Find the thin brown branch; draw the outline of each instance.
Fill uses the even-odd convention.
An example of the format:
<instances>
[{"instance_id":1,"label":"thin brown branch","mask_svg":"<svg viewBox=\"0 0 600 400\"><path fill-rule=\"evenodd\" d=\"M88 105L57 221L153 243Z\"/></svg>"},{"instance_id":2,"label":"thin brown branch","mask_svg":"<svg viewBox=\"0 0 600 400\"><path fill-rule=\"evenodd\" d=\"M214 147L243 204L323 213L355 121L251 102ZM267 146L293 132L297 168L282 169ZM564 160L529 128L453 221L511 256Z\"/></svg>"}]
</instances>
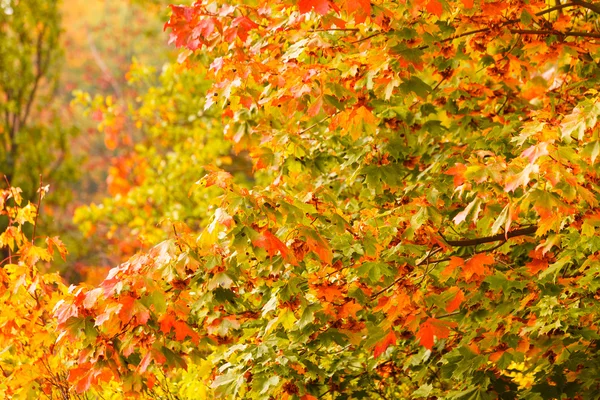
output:
<instances>
[{"instance_id":1,"label":"thin brown branch","mask_svg":"<svg viewBox=\"0 0 600 400\"><path fill-rule=\"evenodd\" d=\"M348 32L357 32L360 30L357 28L322 28L318 29L315 29L307 31L311 33L318 32L339 31Z\"/></svg>"},{"instance_id":2,"label":"thin brown branch","mask_svg":"<svg viewBox=\"0 0 600 400\"><path fill-rule=\"evenodd\" d=\"M31 241L31 244L34 245L36 230L38 221L38 217L40 213L41 199L42 201L43 191L43 179L41 173L39 177L40 178L38 191L39 193L36 209L36 213L34 221L33 230Z\"/></svg>"},{"instance_id":3,"label":"thin brown branch","mask_svg":"<svg viewBox=\"0 0 600 400\"><path fill-rule=\"evenodd\" d=\"M175 226L174 224L173 227L174 234L176 238L176 243L181 253L183 253L184 252L182 247L180 243L180 239Z\"/></svg>"},{"instance_id":4,"label":"thin brown branch","mask_svg":"<svg viewBox=\"0 0 600 400\"><path fill-rule=\"evenodd\" d=\"M596 8L598 7L582 1L573 1L568 3L567 3L548 8L541 11L535 14L535 16L540 16L559 10L570 7L576 6L580 6L590 8L585 6L592 6ZM491 28L488 27L484 28L473 30L444 39L438 42L443 43L467 36L474 35L474 34L487 32L491 30ZM513 19L505 22L500 25L503 27L514 24L520 22L520 19ZM427 45L419 47L420 50L430 47Z\"/></svg>"},{"instance_id":5,"label":"thin brown branch","mask_svg":"<svg viewBox=\"0 0 600 400\"><path fill-rule=\"evenodd\" d=\"M301 135L301 134L305 133L310 130L322 123L335 116L341 112L339 111L337 111L337 112L324 118L321 120L316 122L310 126L301 131L297 133L297 135Z\"/></svg>"},{"instance_id":6,"label":"thin brown branch","mask_svg":"<svg viewBox=\"0 0 600 400\"><path fill-rule=\"evenodd\" d=\"M365 41L377 36L385 33L384 31L380 31L376 33L358 40L349 43L352 44L357 44L361 42Z\"/></svg>"},{"instance_id":7,"label":"thin brown branch","mask_svg":"<svg viewBox=\"0 0 600 400\"><path fill-rule=\"evenodd\" d=\"M500 241L504 242L511 238L521 236L532 235L537 231L538 227L535 225L524 228L522 228L511 231L490 236L472 239L454 240L448 240L444 239L448 245L455 247L462 247L475 246L480 244L489 243Z\"/></svg>"},{"instance_id":8,"label":"thin brown branch","mask_svg":"<svg viewBox=\"0 0 600 400\"><path fill-rule=\"evenodd\" d=\"M596 38L600 38L600 33L594 32L563 32L552 30L540 30L510 29L511 33L521 34L542 35L554 35L568 37L583 37Z\"/></svg>"},{"instance_id":9,"label":"thin brown branch","mask_svg":"<svg viewBox=\"0 0 600 400\"><path fill-rule=\"evenodd\" d=\"M600 5L592 3L590 3L580 0L574 0L570 3L587 9L588 9L596 13L600 14Z\"/></svg>"}]
</instances>

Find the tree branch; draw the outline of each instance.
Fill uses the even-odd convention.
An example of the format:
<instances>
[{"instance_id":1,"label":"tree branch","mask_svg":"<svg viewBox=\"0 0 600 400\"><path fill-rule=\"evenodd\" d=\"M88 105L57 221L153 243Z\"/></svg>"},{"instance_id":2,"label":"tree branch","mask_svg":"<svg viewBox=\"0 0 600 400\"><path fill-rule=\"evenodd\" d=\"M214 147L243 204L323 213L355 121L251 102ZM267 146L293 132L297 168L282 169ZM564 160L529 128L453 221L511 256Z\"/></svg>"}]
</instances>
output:
<instances>
[{"instance_id":1,"label":"tree branch","mask_svg":"<svg viewBox=\"0 0 600 400\"><path fill-rule=\"evenodd\" d=\"M600 38L600 33L594 32L563 32L551 30L529 30L511 29L510 32L520 34L541 34L539 35L547 34L560 36L583 37L596 38Z\"/></svg>"},{"instance_id":2,"label":"tree branch","mask_svg":"<svg viewBox=\"0 0 600 400\"><path fill-rule=\"evenodd\" d=\"M572 4L580 6L590 10L596 13L600 14L600 5L586 2L581 0L574 0L570 3Z\"/></svg>"},{"instance_id":3,"label":"tree branch","mask_svg":"<svg viewBox=\"0 0 600 400\"><path fill-rule=\"evenodd\" d=\"M462 247L473 246L481 244L494 242L498 241L502 241L504 242L513 237L529 235L534 234L538 229L537 224L529 227L517 229L506 233L502 233L486 237L477 238L473 239L453 240L448 240L444 239L447 244L454 247Z\"/></svg>"}]
</instances>

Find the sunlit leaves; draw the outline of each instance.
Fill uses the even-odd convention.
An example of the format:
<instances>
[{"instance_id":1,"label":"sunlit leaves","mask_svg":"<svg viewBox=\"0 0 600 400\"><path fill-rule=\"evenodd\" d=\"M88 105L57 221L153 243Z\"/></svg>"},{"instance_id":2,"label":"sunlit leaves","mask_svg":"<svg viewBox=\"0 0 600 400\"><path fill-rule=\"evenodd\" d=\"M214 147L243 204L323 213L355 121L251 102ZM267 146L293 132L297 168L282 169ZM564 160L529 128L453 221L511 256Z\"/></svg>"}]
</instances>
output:
<instances>
[{"instance_id":1,"label":"sunlit leaves","mask_svg":"<svg viewBox=\"0 0 600 400\"><path fill-rule=\"evenodd\" d=\"M398 398L418 395L440 398L472 396L542 398L568 381L582 389L598 375L597 360L596 302L599 242L596 238L598 194L596 104L594 91L597 51L584 36L591 26L577 5L513 2L437 1L358 3L305 0L261 5L195 2L193 6L174 6L168 26L175 44L186 49L186 63L163 78L169 90L153 88L143 100L138 117L160 145L147 141L131 159L145 160L143 181L120 185L127 201L108 201L114 213L126 209L128 218L148 230L163 213L173 222L160 232L171 239L112 269L99 289L77 288L59 302L55 312L63 340L77 340L83 348L77 360L90 371L75 370L72 384L82 389L99 385L107 369L127 387L149 389L161 374L174 376L176 369L201 365L203 389L226 398L297 397ZM510 365L525 365L525 357L534 369L535 385L526 373L518 382L505 373ZM118 362L103 364L95 355L101 353ZM90 208L90 214L101 219L107 213ZM558 10L569 18L552 19ZM19 288L31 284L22 277Z\"/></svg>"}]
</instances>

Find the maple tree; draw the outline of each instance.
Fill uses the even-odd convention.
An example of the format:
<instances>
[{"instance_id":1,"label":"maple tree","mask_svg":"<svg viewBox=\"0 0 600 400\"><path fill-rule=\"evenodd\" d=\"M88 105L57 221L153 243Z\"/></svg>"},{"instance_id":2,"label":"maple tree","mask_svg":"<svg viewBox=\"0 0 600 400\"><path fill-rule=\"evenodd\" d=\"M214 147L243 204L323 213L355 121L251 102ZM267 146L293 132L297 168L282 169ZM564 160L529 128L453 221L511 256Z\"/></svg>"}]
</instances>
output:
<instances>
[{"instance_id":1,"label":"maple tree","mask_svg":"<svg viewBox=\"0 0 600 400\"><path fill-rule=\"evenodd\" d=\"M137 150L152 157L143 167L153 179L131 183L107 205L125 204L129 219L150 217L153 225L162 210L173 210L171 238L113 268L98 288L81 287L64 294L55 309L59 348L75 343L77 365L70 369L67 380L73 393L83 393L117 381L125 394L268 399L363 398L532 399L599 398L598 313L598 155L599 5L589 2L484 2L468 0L382 1L285 0L261 3L213 1L174 7L167 25L172 43L181 48L180 67L171 67L165 91L150 91L138 112L163 148ZM222 132L236 154L248 153L253 165L252 178L229 171L217 162L229 148L219 140L213 162L204 150L216 136ZM180 82L181 102L157 108L154 99L173 96L169 82ZM142 202L166 195L172 186L177 194L154 209L143 209ZM195 124L189 132L176 126L187 113ZM151 183L163 174L169 177L154 190ZM196 204L180 197L182 185ZM213 82L204 91L204 76ZM95 217L93 208L81 220Z\"/></svg>"}]
</instances>

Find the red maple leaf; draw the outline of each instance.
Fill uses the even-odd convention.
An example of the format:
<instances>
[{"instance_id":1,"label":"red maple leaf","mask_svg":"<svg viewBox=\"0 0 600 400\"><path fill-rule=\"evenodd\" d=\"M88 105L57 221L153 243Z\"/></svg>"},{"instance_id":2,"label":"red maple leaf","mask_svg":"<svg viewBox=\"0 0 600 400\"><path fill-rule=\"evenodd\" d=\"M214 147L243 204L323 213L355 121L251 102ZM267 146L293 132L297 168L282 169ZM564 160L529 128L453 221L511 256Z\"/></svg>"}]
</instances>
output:
<instances>
[{"instance_id":1,"label":"red maple leaf","mask_svg":"<svg viewBox=\"0 0 600 400\"><path fill-rule=\"evenodd\" d=\"M313 9L318 13L322 15L327 14L331 6L329 0L299 0L298 4L300 12L303 14L312 11Z\"/></svg>"},{"instance_id":2,"label":"red maple leaf","mask_svg":"<svg viewBox=\"0 0 600 400\"><path fill-rule=\"evenodd\" d=\"M450 313L458 309L460 305L464 299L464 294L462 290L458 289L458 290L452 300L447 303L446 308L445 308L448 313ZM453 291L454 291L458 288L452 288L454 289L449 289Z\"/></svg>"},{"instance_id":3,"label":"red maple leaf","mask_svg":"<svg viewBox=\"0 0 600 400\"><path fill-rule=\"evenodd\" d=\"M385 352L387 348L391 345L395 345L396 343L396 337L392 329L390 332L379 342L377 344L374 349L374 357L377 358L383 353Z\"/></svg>"},{"instance_id":4,"label":"red maple leaf","mask_svg":"<svg viewBox=\"0 0 600 400\"><path fill-rule=\"evenodd\" d=\"M447 338L450 332L450 328L455 327L457 323L447 322L441 321L434 318L429 318L419 326L419 330L416 335L419 340L420 344L428 349L432 349L434 344L434 338L441 339Z\"/></svg>"},{"instance_id":5,"label":"red maple leaf","mask_svg":"<svg viewBox=\"0 0 600 400\"><path fill-rule=\"evenodd\" d=\"M455 187L461 186L465 181L464 174L466 172L467 168L464 164L460 163L457 163L446 171L445 174L450 175L452 175L454 178L453 182Z\"/></svg>"},{"instance_id":6,"label":"red maple leaf","mask_svg":"<svg viewBox=\"0 0 600 400\"><path fill-rule=\"evenodd\" d=\"M274 256L279 252L281 254L285 261L293 265L296 265L296 260L292 253L284 243L269 231L265 230L256 238L252 242L254 246L265 249L270 258Z\"/></svg>"},{"instance_id":7,"label":"red maple leaf","mask_svg":"<svg viewBox=\"0 0 600 400\"><path fill-rule=\"evenodd\" d=\"M354 18L356 23L361 23L365 21L367 17L371 15L371 4L370 0L347 0L345 3L345 8L349 16L350 15L354 14Z\"/></svg>"},{"instance_id":8,"label":"red maple leaf","mask_svg":"<svg viewBox=\"0 0 600 400\"><path fill-rule=\"evenodd\" d=\"M437 0L431 0L427 3L426 7L427 11L439 17L441 17L443 10L442 4Z\"/></svg>"},{"instance_id":9,"label":"red maple leaf","mask_svg":"<svg viewBox=\"0 0 600 400\"><path fill-rule=\"evenodd\" d=\"M258 27L258 25L247 17L245 16L239 16L233 20L231 26L232 28L237 27L236 32L237 36L244 42L247 40L249 31Z\"/></svg>"},{"instance_id":10,"label":"red maple leaf","mask_svg":"<svg viewBox=\"0 0 600 400\"><path fill-rule=\"evenodd\" d=\"M174 316L171 314L166 314L159 320L160 326L160 331L166 334L170 332L171 328L175 325L176 320Z\"/></svg>"},{"instance_id":11,"label":"red maple leaf","mask_svg":"<svg viewBox=\"0 0 600 400\"><path fill-rule=\"evenodd\" d=\"M330 246L323 238L319 237L308 236L306 242L310 250L314 252L320 258L322 262L329 264L333 263L332 262L333 256Z\"/></svg>"}]
</instances>

